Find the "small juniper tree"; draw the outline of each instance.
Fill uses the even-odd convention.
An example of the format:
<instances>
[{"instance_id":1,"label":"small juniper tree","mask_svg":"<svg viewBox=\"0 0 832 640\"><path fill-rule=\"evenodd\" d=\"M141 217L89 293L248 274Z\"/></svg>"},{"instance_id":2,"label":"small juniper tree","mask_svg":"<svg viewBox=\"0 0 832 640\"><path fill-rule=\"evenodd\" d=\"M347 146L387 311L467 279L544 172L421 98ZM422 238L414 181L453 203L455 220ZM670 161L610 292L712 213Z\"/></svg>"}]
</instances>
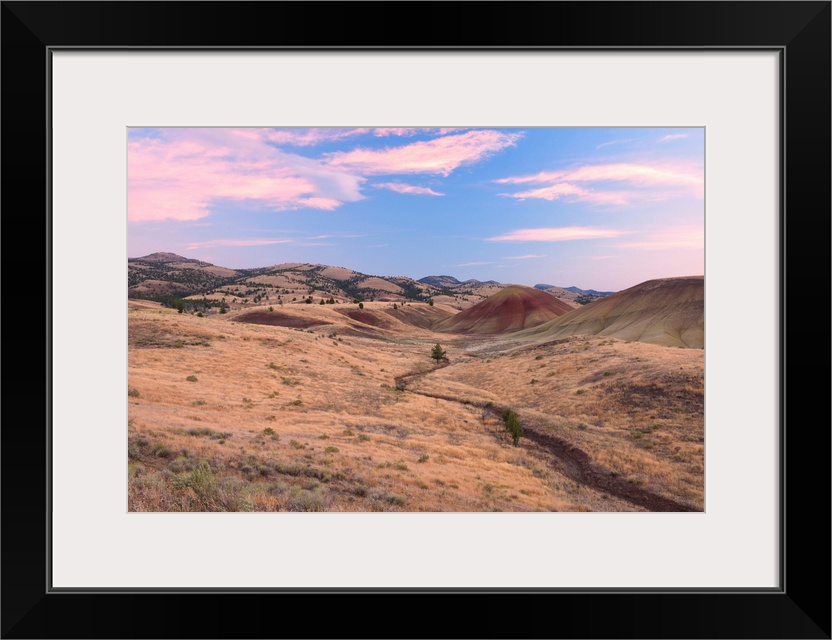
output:
<instances>
[{"instance_id":1,"label":"small juniper tree","mask_svg":"<svg viewBox=\"0 0 832 640\"><path fill-rule=\"evenodd\" d=\"M442 349L441 345L438 342L433 348L431 352L431 357L438 362L442 360L446 357L446 351Z\"/></svg>"},{"instance_id":2,"label":"small juniper tree","mask_svg":"<svg viewBox=\"0 0 832 640\"><path fill-rule=\"evenodd\" d=\"M502 418L505 424L506 429L511 436L515 448L518 444L519 438L524 435L524 430L518 418L512 409L505 407L502 413Z\"/></svg>"}]
</instances>

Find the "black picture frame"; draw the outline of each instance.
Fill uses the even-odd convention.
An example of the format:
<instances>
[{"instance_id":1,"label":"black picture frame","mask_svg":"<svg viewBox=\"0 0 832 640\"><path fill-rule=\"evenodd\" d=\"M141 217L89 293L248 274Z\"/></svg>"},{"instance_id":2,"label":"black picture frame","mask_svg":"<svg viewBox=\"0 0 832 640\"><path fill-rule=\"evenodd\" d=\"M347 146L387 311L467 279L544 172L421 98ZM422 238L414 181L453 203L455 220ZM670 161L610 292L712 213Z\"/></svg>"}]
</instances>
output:
<instances>
[{"instance_id":1,"label":"black picture frame","mask_svg":"<svg viewBox=\"0 0 832 640\"><path fill-rule=\"evenodd\" d=\"M2 488L1 634L3 638L202 637L401 637L830 638L830 413L829 409L830 163L830 2L750 2L328 3L265 2L2 2L2 196L5 355L3 371ZM51 52L60 48L103 49L131 47L202 50L217 48L460 48L472 50L546 48L654 50L683 48L697 50L769 49L779 52L781 67L781 250L780 263L781 580L779 588L752 590L419 590L198 591L60 591L50 588L48 562L51 404L50 331L64 310L51 307L51 269L50 224L49 76ZM399 629L384 626L382 612L400 619ZM379 17L389 28L377 30Z\"/></svg>"}]
</instances>

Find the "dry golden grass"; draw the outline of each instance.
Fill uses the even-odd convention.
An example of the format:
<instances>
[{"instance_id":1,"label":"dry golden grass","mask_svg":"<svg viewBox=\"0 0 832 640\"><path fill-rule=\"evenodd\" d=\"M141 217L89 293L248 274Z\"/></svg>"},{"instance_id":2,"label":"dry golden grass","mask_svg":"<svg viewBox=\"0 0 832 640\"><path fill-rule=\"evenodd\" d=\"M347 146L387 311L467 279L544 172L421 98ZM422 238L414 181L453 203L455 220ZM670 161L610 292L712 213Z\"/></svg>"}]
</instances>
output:
<instances>
[{"instance_id":1,"label":"dry golden grass","mask_svg":"<svg viewBox=\"0 0 832 640\"><path fill-rule=\"evenodd\" d=\"M139 511L219 510L446 511L620 511L644 509L569 478L552 452L524 438L514 448L500 421L477 406L419 395L411 391L439 389L443 394L513 406L524 423L556 431L590 453L597 462L656 491L701 505L702 495L701 351L679 350L593 338L501 355L488 353L498 342L455 339L398 322L391 329L372 328L374 338L348 334L361 324L344 317L330 305L286 305L279 310L334 323L303 330L233 322L236 313L199 317L132 303L129 307L128 458L130 510ZM436 370L428 354L436 341L446 346L452 365ZM395 377L421 370L427 374L397 391ZM392 306L385 303L365 303L365 310L379 312ZM635 430L651 428L639 437Z\"/></svg>"},{"instance_id":2,"label":"dry golden grass","mask_svg":"<svg viewBox=\"0 0 832 640\"><path fill-rule=\"evenodd\" d=\"M478 358L437 372L419 381L419 389L426 392L445 390L464 398L490 400L514 407L523 422L571 443L588 453L593 461L615 474L647 489L702 509L704 502L704 351L697 349L681 349L593 336L580 336L542 345L491 353L477 350Z\"/></svg>"}]
</instances>

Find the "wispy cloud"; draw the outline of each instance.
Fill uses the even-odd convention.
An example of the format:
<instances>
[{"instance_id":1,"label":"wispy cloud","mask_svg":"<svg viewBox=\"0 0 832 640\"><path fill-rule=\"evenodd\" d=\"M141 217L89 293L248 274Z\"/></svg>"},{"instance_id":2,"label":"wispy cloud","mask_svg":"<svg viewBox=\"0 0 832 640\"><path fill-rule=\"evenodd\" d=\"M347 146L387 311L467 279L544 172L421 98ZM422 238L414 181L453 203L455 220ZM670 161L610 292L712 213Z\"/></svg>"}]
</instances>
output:
<instances>
[{"instance_id":1,"label":"wispy cloud","mask_svg":"<svg viewBox=\"0 0 832 640\"><path fill-rule=\"evenodd\" d=\"M560 171L546 171L530 175L509 177L495 180L498 184L518 185L533 184L542 185L535 188L503 195L522 200L529 198L552 200L565 198L605 205L625 205L635 201L654 201L683 196L702 198L704 194L704 178L701 166L680 164L613 163L609 164L588 165Z\"/></svg>"},{"instance_id":2,"label":"wispy cloud","mask_svg":"<svg viewBox=\"0 0 832 640\"><path fill-rule=\"evenodd\" d=\"M280 145L303 146L311 146L327 142L339 141L371 133L373 129L365 128L288 128L286 129L273 129L264 131L263 136L269 142Z\"/></svg>"},{"instance_id":3,"label":"wispy cloud","mask_svg":"<svg viewBox=\"0 0 832 640\"><path fill-rule=\"evenodd\" d=\"M627 203L629 194L619 191L593 191L568 182L561 182L544 187L508 194L499 194L521 200L529 198L536 199L543 199L551 201L570 196L583 201L589 201L600 204L622 205Z\"/></svg>"},{"instance_id":4,"label":"wispy cloud","mask_svg":"<svg viewBox=\"0 0 832 640\"><path fill-rule=\"evenodd\" d=\"M473 262L457 264L452 266L459 267L478 266L487 265L491 265L496 264L496 262L484 261L477 261Z\"/></svg>"},{"instance_id":5,"label":"wispy cloud","mask_svg":"<svg viewBox=\"0 0 832 640\"><path fill-rule=\"evenodd\" d=\"M233 200L241 204L256 202L262 207L278 211L305 208L332 210L344 203L361 199L360 187L365 178L346 171L328 168L316 160L285 153L267 144L264 130L246 129L161 129L157 137L143 137L140 131L132 131L128 144L128 217L133 222L168 219L184 221L198 220L209 215L213 205L222 200Z\"/></svg>"},{"instance_id":6,"label":"wispy cloud","mask_svg":"<svg viewBox=\"0 0 832 640\"><path fill-rule=\"evenodd\" d=\"M390 136L409 137L418 134L426 134L445 135L456 132L466 130L462 128L411 128L389 127L380 127L372 130L373 135L377 137L386 137Z\"/></svg>"},{"instance_id":7,"label":"wispy cloud","mask_svg":"<svg viewBox=\"0 0 832 640\"><path fill-rule=\"evenodd\" d=\"M515 144L522 134L518 133L508 133L492 130L473 130L461 134L449 135L426 141L418 141L405 145L380 149L359 148L348 152L338 152L325 155L329 166L346 168L364 174L382 175L387 174L434 174L446 176L459 167L481 161L502 150Z\"/></svg>"},{"instance_id":8,"label":"wispy cloud","mask_svg":"<svg viewBox=\"0 0 832 640\"><path fill-rule=\"evenodd\" d=\"M560 228L543 228L521 229L487 239L490 242L548 242L608 238L613 238L623 235L622 230L582 227L562 227Z\"/></svg>"},{"instance_id":9,"label":"wispy cloud","mask_svg":"<svg viewBox=\"0 0 832 640\"><path fill-rule=\"evenodd\" d=\"M574 169L551 172L542 172L533 175L504 178L494 181L501 184L543 183L550 182L588 182L611 181L627 182L642 186L669 185L701 185L703 180L700 168L682 165L655 165L624 163L587 165Z\"/></svg>"},{"instance_id":10,"label":"wispy cloud","mask_svg":"<svg viewBox=\"0 0 832 640\"><path fill-rule=\"evenodd\" d=\"M664 136L658 140L659 143L663 143L677 140L682 139L689 137L689 134L669 134Z\"/></svg>"},{"instance_id":11,"label":"wispy cloud","mask_svg":"<svg viewBox=\"0 0 832 640\"><path fill-rule=\"evenodd\" d=\"M508 256L504 259L516 260L535 259L547 257L545 255L531 254L525 254L527 255L513 256Z\"/></svg>"},{"instance_id":12,"label":"wispy cloud","mask_svg":"<svg viewBox=\"0 0 832 640\"><path fill-rule=\"evenodd\" d=\"M417 186L398 182L392 182L390 183L378 183L371 185L377 188L388 189L398 193L414 195L421 195L442 196L446 194L437 192L430 188Z\"/></svg>"},{"instance_id":13,"label":"wispy cloud","mask_svg":"<svg viewBox=\"0 0 832 640\"><path fill-rule=\"evenodd\" d=\"M684 250L688 249L704 251L704 230L702 226L689 225L647 232L642 235L640 239L635 238L633 242L619 243L615 245L619 248L649 251Z\"/></svg>"},{"instance_id":14,"label":"wispy cloud","mask_svg":"<svg viewBox=\"0 0 832 640\"><path fill-rule=\"evenodd\" d=\"M307 239L312 240L316 240L336 238L345 238L350 239L367 237L366 234L356 234L336 233L331 234L327 234L311 236Z\"/></svg>"},{"instance_id":15,"label":"wispy cloud","mask_svg":"<svg viewBox=\"0 0 832 640\"><path fill-rule=\"evenodd\" d=\"M602 143L596 146L596 149L600 149L608 146L627 143L632 142L636 140L635 138L629 138L623 139L614 140Z\"/></svg>"},{"instance_id":16,"label":"wispy cloud","mask_svg":"<svg viewBox=\"0 0 832 640\"><path fill-rule=\"evenodd\" d=\"M216 247L246 247L272 245L295 242L290 239L271 239L265 238L235 239L222 238L205 241L189 243L185 248L190 251Z\"/></svg>"},{"instance_id":17,"label":"wispy cloud","mask_svg":"<svg viewBox=\"0 0 832 640\"><path fill-rule=\"evenodd\" d=\"M427 134L444 135L461 130L453 128L380 127L372 128L365 127L351 128L333 127L329 128L296 128L274 129L267 130L263 137L273 144L304 147L347 140L361 136L370 135L376 137L409 137L419 134Z\"/></svg>"}]
</instances>

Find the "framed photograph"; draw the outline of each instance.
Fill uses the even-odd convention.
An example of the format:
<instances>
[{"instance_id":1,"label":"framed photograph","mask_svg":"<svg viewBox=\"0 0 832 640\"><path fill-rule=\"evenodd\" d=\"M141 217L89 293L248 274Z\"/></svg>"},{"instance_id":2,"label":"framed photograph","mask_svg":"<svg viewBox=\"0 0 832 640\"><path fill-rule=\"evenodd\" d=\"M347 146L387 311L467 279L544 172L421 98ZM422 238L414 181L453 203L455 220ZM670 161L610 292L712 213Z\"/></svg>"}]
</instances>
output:
<instances>
[{"instance_id":1,"label":"framed photograph","mask_svg":"<svg viewBox=\"0 0 832 640\"><path fill-rule=\"evenodd\" d=\"M368 5L284 3L3 3L4 169L6 271L46 285L45 313L7 304L7 337L27 328L44 357L20 357L9 349L3 456L3 637L247 637L276 633L273 612L306 601L334 612L298 636L392 635L342 626L355 609L391 601L415 615L430 601L437 616L511 594L568 613L555 634L577 637L830 637L828 385L804 353L828 353L827 330L813 331L799 309L829 292L830 132L830 3L603 3L591 3L477 4L488 27L472 29L446 15L431 30L403 28L392 42L368 26ZM683 305L678 293L649 319L613 308L631 288L678 280L696 275ZM536 627L508 612L499 636L532 636ZM25 425L11 416L12 398L46 410ZM436 636L436 622L410 614L409 635ZM461 634L490 635L502 625L483 620L460 627ZM584 274L587 283L543 280L536 260L558 275ZM19 238L45 239L43 254L19 249ZM554 348L570 349L565 370L558 374ZM662 403L645 401L648 376ZM158 624L176 614L178 629ZM352 411L350 397L370 407Z\"/></svg>"}]
</instances>

